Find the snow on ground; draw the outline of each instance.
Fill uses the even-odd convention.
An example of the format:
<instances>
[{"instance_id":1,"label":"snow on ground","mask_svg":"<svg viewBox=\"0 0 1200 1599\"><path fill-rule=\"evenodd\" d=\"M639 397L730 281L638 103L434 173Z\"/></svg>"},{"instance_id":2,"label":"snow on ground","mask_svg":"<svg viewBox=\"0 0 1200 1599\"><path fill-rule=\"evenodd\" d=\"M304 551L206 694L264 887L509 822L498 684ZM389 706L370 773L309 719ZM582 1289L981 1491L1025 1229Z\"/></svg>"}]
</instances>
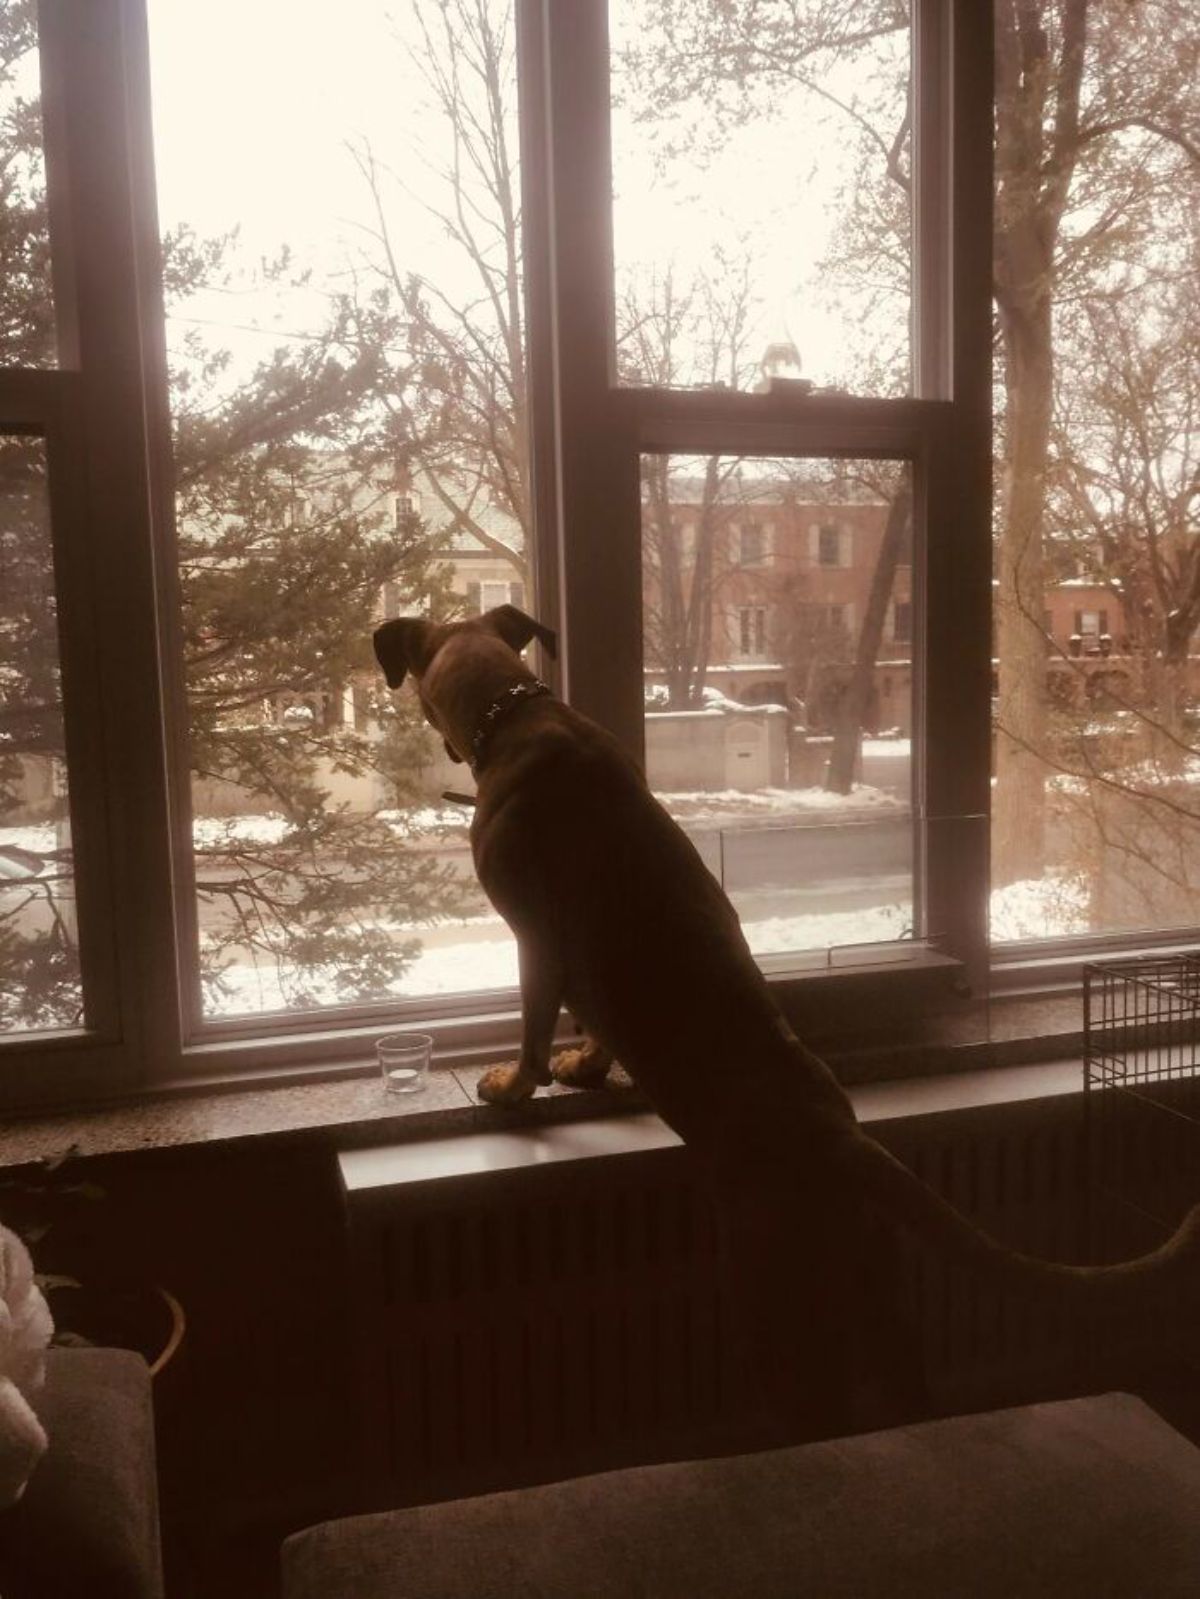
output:
<instances>
[{"instance_id":1,"label":"snow on ground","mask_svg":"<svg viewBox=\"0 0 1200 1599\"><path fill-rule=\"evenodd\" d=\"M668 714L675 718L709 714L721 714L727 712L744 713L748 710L786 714L783 707L772 704L750 707L743 703L732 699L716 688L706 686L702 691L702 709L687 711L669 711L669 691L665 685L650 685L645 692L644 705L647 712L653 714Z\"/></svg>"},{"instance_id":2,"label":"snow on ground","mask_svg":"<svg viewBox=\"0 0 1200 1599\"><path fill-rule=\"evenodd\" d=\"M384 810L377 813L378 819L389 825L398 835L403 836L413 832L444 832L462 830L468 828L473 813L472 808L462 805L413 807L401 809Z\"/></svg>"},{"instance_id":3,"label":"snow on ground","mask_svg":"<svg viewBox=\"0 0 1200 1599\"><path fill-rule=\"evenodd\" d=\"M228 817L196 817L193 822L193 839L198 848L219 848L223 843L276 844L286 836L289 825L286 818L276 812ZM398 810L386 810L376 813L378 819L388 825L399 837L406 838L415 833L441 835L463 829L469 825L471 810L461 806L424 806Z\"/></svg>"},{"instance_id":4,"label":"snow on ground","mask_svg":"<svg viewBox=\"0 0 1200 1599\"><path fill-rule=\"evenodd\" d=\"M0 828L0 845L8 848L28 851L39 854L57 850L60 847L56 825L51 824L33 824Z\"/></svg>"},{"instance_id":5,"label":"snow on ground","mask_svg":"<svg viewBox=\"0 0 1200 1599\"><path fill-rule=\"evenodd\" d=\"M862 812L897 812L907 809L907 800L877 787L860 783L847 795L830 794L821 788L659 792L657 796L672 816L685 825L736 828L738 824L811 820L822 813L831 821L842 811L860 818ZM222 817L200 816L193 819L193 838L196 849L218 850L224 845L276 845L286 837L289 823L279 812ZM473 813L468 805L450 804L383 810L376 814L402 840L414 840L425 834L433 841L464 843ZM0 845L43 854L63 847L54 822L0 828ZM873 741L863 750L873 756L908 754L907 741Z\"/></svg>"},{"instance_id":6,"label":"snow on ground","mask_svg":"<svg viewBox=\"0 0 1200 1599\"><path fill-rule=\"evenodd\" d=\"M799 917L770 917L757 921L743 920L743 928L753 953L763 955L815 949L822 950L847 945L889 941L899 938L911 928L911 907L891 904L849 911Z\"/></svg>"},{"instance_id":7,"label":"snow on ground","mask_svg":"<svg viewBox=\"0 0 1200 1599\"><path fill-rule=\"evenodd\" d=\"M434 930L422 950L390 992L398 999L518 987L516 944L499 918L477 917L461 929L472 936L460 940L453 938L457 927ZM762 955L895 939L909 926L911 912L898 904L850 912L769 918L742 923L753 951ZM287 1007L288 1001L275 968L238 964L225 969L221 980L228 992L214 997L213 1012L227 1015ZM332 972L327 982L306 980L306 989L318 1003L335 1003L338 997ZM412 937L412 928L396 929Z\"/></svg>"},{"instance_id":8,"label":"snow on ground","mask_svg":"<svg viewBox=\"0 0 1200 1599\"><path fill-rule=\"evenodd\" d=\"M878 788L860 784L854 785L849 795L834 794L818 788L794 789L768 788L751 791L678 791L656 792L656 796L672 816L681 823L733 826L740 822L754 823L766 820L777 822L808 818L823 812L834 821L838 812L853 813L856 817L863 811L904 811L907 807L901 799Z\"/></svg>"},{"instance_id":9,"label":"snow on ground","mask_svg":"<svg viewBox=\"0 0 1200 1599\"><path fill-rule=\"evenodd\" d=\"M516 945L499 918L483 916L425 933L425 947L390 991L398 1000L518 987ZM898 903L850 911L743 921L751 950L760 955L820 950L899 939L910 926L911 909ZM1054 873L1043 881L1016 883L992 894L992 935L998 942L1059 936L1086 931L1086 890L1082 883ZM213 997L212 1014L235 1015L288 1007L289 999L274 967L239 964L228 968L221 979L229 992ZM339 998L332 972L324 984L305 979L309 1002L336 1003ZM397 927L397 935L414 936L414 929Z\"/></svg>"},{"instance_id":10,"label":"snow on ground","mask_svg":"<svg viewBox=\"0 0 1200 1599\"><path fill-rule=\"evenodd\" d=\"M1008 942L1087 933L1089 929L1089 895L1087 885L1080 876L1051 871L1041 880L1022 880L993 891L990 897L990 934L994 942Z\"/></svg>"},{"instance_id":11,"label":"snow on ground","mask_svg":"<svg viewBox=\"0 0 1200 1599\"><path fill-rule=\"evenodd\" d=\"M1165 791L1169 794L1181 788L1200 785L1200 759L1193 757L1187 760L1177 772L1151 762L1124 765L1111 774L1120 790L1134 797L1153 796L1156 791ZM1055 791L1071 794L1088 794L1092 786L1091 780L1085 775L1071 774L1059 774L1048 779L1048 786Z\"/></svg>"},{"instance_id":12,"label":"snow on ground","mask_svg":"<svg viewBox=\"0 0 1200 1599\"><path fill-rule=\"evenodd\" d=\"M288 819L277 813L247 814L226 817L196 817L193 822L193 841L197 848L217 848L228 844L251 845L256 844L271 845L279 843L286 835L289 829Z\"/></svg>"}]
</instances>

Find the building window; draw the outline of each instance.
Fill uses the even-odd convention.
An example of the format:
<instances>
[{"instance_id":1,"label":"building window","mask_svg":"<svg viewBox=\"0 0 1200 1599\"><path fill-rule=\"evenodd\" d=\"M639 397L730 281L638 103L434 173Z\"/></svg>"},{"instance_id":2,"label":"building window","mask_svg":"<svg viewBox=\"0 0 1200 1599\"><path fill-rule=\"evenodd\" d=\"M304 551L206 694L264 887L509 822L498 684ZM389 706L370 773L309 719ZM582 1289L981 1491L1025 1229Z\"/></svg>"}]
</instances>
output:
<instances>
[{"instance_id":1,"label":"building window","mask_svg":"<svg viewBox=\"0 0 1200 1599\"><path fill-rule=\"evenodd\" d=\"M1074 631L1084 642L1085 649L1095 649L1100 636L1109 634L1109 617L1107 609L1102 608L1095 610L1075 610L1074 615Z\"/></svg>"},{"instance_id":2,"label":"building window","mask_svg":"<svg viewBox=\"0 0 1200 1599\"><path fill-rule=\"evenodd\" d=\"M751 523L742 525L739 530L739 563L743 566L760 566L764 563L766 550L765 533L761 524Z\"/></svg>"},{"instance_id":3,"label":"building window","mask_svg":"<svg viewBox=\"0 0 1200 1599\"><path fill-rule=\"evenodd\" d=\"M477 615L505 604L511 604L524 608L524 585L518 581L490 579L479 581L469 581L466 585L466 608L469 615Z\"/></svg>"},{"instance_id":4,"label":"building window","mask_svg":"<svg viewBox=\"0 0 1200 1599\"><path fill-rule=\"evenodd\" d=\"M910 601L898 601L893 603L892 614L892 638L895 643L909 643L912 639L912 607Z\"/></svg>"},{"instance_id":5,"label":"building window","mask_svg":"<svg viewBox=\"0 0 1200 1599\"><path fill-rule=\"evenodd\" d=\"M738 611L738 629L739 651L744 656L764 657L766 650L766 613L764 607L741 607Z\"/></svg>"},{"instance_id":6,"label":"building window","mask_svg":"<svg viewBox=\"0 0 1200 1599\"><path fill-rule=\"evenodd\" d=\"M818 549L817 556L818 564L823 567L839 567L843 565L843 542L841 529L835 524L821 524L818 529Z\"/></svg>"}]
</instances>

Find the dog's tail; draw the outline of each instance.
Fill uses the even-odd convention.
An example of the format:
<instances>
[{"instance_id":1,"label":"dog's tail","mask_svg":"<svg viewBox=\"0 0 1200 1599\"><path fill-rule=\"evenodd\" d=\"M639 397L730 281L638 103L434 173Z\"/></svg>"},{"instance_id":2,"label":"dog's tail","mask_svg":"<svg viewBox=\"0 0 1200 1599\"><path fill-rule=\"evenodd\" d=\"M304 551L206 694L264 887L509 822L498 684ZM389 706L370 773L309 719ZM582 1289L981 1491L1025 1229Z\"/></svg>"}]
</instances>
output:
<instances>
[{"instance_id":1,"label":"dog's tail","mask_svg":"<svg viewBox=\"0 0 1200 1599\"><path fill-rule=\"evenodd\" d=\"M1193 1207L1171 1237L1152 1252L1125 1262L1107 1266L1071 1265L1048 1262L1008 1248L979 1229L861 1129L855 1128L846 1138L839 1163L864 1195L886 1216L954 1262L997 1285L1025 1295L1083 1308L1122 1310L1182 1292L1200 1304L1200 1204Z\"/></svg>"}]
</instances>

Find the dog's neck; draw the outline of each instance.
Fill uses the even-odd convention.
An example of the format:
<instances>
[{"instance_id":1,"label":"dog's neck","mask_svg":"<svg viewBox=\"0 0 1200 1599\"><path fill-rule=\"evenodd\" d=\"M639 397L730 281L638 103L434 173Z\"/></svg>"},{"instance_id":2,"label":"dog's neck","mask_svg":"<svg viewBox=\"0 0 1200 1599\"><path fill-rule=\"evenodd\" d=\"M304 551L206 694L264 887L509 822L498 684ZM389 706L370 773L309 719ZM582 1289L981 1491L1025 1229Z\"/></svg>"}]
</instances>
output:
<instances>
[{"instance_id":1,"label":"dog's neck","mask_svg":"<svg viewBox=\"0 0 1200 1599\"><path fill-rule=\"evenodd\" d=\"M491 700L480 715L471 738L467 759L472 771L477 774L485 764L491 738L495 728L525 700L548 695L553 691L541 680L536 677L511 684Z\"/></svg>"},{"instance_id":2,"label":"dog's neck","mask_svg":"<svg viewBox=\"0 0 1200 1599\"><path fill-rule=\"evenodd\" d=\"M497 640L485 652L477 646L469 652L454 639L435 658L421 683L421 697L428 716L460 757L476 772L487 762L491 737L528 699L549 695L550 689Z\"/></svg>"}]
</instances>

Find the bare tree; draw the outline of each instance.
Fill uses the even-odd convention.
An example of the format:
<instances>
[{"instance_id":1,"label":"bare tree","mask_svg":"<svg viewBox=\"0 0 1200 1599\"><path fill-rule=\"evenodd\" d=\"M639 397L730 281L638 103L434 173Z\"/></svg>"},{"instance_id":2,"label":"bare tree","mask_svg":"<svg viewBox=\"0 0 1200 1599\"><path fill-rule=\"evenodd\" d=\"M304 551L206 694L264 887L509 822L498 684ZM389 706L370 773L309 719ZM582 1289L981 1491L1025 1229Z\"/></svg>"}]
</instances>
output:
<instances>
[{"instance_id":1,"label":"bare tree","mask_svg":"<svg viewBox=\"0 0 1200 1599\"><path fill-rule=\"evenodd\" d=\"M514 575L526 583L530 520L528 456L529 432L524 333L515 35L511 7L500 10L487 0L416 0L409 9L432 128L436 129L436 154L410 149L416 177L389 168L367 144L353 152L373 210L354 305L364 343L400 348L404 358L379 393L402 469L422 480L443 510L451 533L465 532L513 566ZM391 216L395 190L419 200L438 222L455 259L451 282L412 266Z\"/></svg>"},{"instance_id":2,"label":"bare tree","mask_svg":"<svg viewBox=\"0 0 1200 1599\"><path fill-rule=\"evenodd\" d=\"M1042 875L1046 860L1045 791L1053 766L1047 717L1044 626L1051 449L1062 307L1109 288L1115 264L1138 256L1150 262L1172 229L1179 193L1193 189L1200 150L1200 34L1186 0L1148 0L1136 6L1103 6L1096 0L997 0L995 293L1002 408L998 477L996 648L1000 666L993 872L996 883ZM876 42L909 27L907 6L849 0L772 0L712 7L699 0L655 0L627 69L651 116L701 103L714 138L747 116L769 116L780 85L801 85L818 105L836 105L860 156L829 268L837 283L849 263L907 294L907 103L893 95L876 98L832 89L831 64L869 61Z\"/></svg>"},{"instance_id":3,"label":"bare tree","mask_svg":"<svg viewBox=\"0 0 1200 1599\"><path fill-rule=\"evenodd\" d=\"M644 628L647 664L664 671L670 709L692 709L701 703L713 641L714 612L732 560L729 542L735 518L746 497L737 457L678 458L665 455L648 456L643 466ZM618 305L618 364L625 382L677 387L685 371L709 387L745 388L757 369L747 344L753 304L747 254L737 259L717 250L712 267L695 273L681 288L673 271L628 283Z\"/></svg>"},{"instance_id":4,"label":"bare tree","mask_svg":"<svg viewBox=\"0 0 1200 1599\"><path fill-rule=\"evenodd\" d=\"M1186 10L1169 0L1121 12L1119 19L1093 0L1046 0L1022 5L1006 0L997 7L997 98L995 286L1005 396L996 620L999 692L993 879L999 882L1040 875L1046 862L1045 783L1050 774L1044 624L1051 445L1059 348L1055 309L1100 293L1118 261L1150 257L1161 247L1163 209L1190 180L1187 130L1196 105L1194 91L1180 97L1182 56L1195 51L1195 28Z\"/></svg>"},{"instance_id":5,"label":"bare tree","mask_svg":"<svg viewBox=\"0 0 1200 1599\"><path fill-rule=\"evenodd\" d=\"M1081 306L1072 347L1078 366L1073 408L1063 423L1074 434L1074 449L1064 450L1050 509L1068 523L1076 547L1086 546L1083 558L1104 576L1125 616L1126 645L1141 662L1145 679L1136 709L1157 755L1177 767L1192 745L1184 715L1191 696L1187 675L1191 641L1200 621L1200 296L1191 273Z\"/></svg>"}]
</instances>

